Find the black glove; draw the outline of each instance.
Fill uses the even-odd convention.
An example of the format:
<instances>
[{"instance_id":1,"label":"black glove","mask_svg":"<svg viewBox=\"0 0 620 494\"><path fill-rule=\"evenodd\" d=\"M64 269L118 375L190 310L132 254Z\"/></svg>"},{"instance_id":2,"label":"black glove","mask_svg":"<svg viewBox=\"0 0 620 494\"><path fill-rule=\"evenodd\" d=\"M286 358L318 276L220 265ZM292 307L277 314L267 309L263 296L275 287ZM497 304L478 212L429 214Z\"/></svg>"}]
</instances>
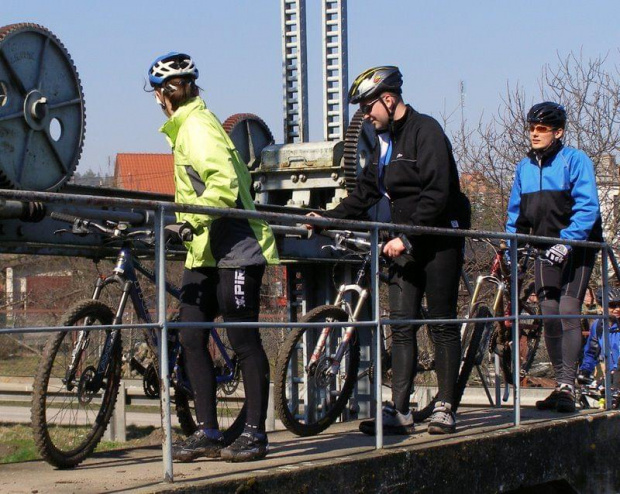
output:
<instances>
[{"instance_id":1,"label":"black glove","mask_svg":"<svg viewBox=\"0 0 620 494\"><path fill-rule=\"evenodd\" d=\"M544 257L548 260L555 265L560 265L566 260L570 253L571 247L567 245L561 244L556 244L545 251Z\"/></svg>"},{"instance_id":2,"label":"black glove","mask_svg":"<svg viewBox=\"0 0 620 494\"><path fill-rule=\"evenodd\" d=\"M577 382L580 384L584 385L588 385L592 383L593 379L591 375L591 372L586 370L580 370L580 371L577 377Z\"/></svg>"},{"instance_id":3,"label":"black glove","mask_svg":"<svg viewBox=\"0 0 620 494\"><path fill-rule=\"evenodd\" d=\"M176 243L180 241L183 242L188 242L192 241L193 237L193 229L191 225L187 222L183 222L165 226L164 231L164 239L166 243Z\"/></svg>"}]
</instances>

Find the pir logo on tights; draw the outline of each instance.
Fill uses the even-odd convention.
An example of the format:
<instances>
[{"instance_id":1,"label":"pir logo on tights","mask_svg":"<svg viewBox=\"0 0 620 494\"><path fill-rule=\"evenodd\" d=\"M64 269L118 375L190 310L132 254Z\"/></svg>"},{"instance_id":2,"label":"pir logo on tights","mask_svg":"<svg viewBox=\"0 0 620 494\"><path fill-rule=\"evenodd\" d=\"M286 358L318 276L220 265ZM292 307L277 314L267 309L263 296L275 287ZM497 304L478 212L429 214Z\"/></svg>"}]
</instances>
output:
<instances>
[{"instance_id":1,"label":"pir logo on tights","mask_svg":"<svg viewBox=\"0 0 620 494\"><path fill-rule=\"evenodd\" d=\"M234 290L235 300L237 309L245 307L245 294L244 290L245 280L245 269L235 269Z\"/></svg>"}]
</instances>

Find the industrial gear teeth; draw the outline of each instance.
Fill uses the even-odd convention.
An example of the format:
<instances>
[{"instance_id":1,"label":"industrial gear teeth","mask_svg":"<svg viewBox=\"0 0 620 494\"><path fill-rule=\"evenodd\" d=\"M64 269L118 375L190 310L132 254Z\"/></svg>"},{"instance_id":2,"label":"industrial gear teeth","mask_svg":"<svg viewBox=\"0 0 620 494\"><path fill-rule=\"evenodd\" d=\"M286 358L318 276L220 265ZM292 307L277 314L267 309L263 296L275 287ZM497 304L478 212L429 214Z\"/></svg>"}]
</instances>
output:
<instances>
[{"instance_id":1,"label":"industrial gear teeth","mask_svg":"<svg viewBox=\"0 0 620 494\"><path fill-rule=\"evenodd\" d=\"M85 131L85 108L81 82L70 55L57 37L43 26L30 23L21 23L0 27L0 187L39 191L57 191L72 177L77 166L82 150Z\"/></svg>"},{"instance_id":2,"label":"industrial gear teeth","mask_svg":"<svg viewBox=\"0 0 620 494\"><path fill-rule=\"evenodd\" d=\"M250 113L239 113L232 115L224 121L223 127L235 145L245 163L247 164L250 171L254 170L261 164L261 152L267 146L274 144L274 138L267 124L260 118L254 114Z\"/></svg>"},{"instance_id":3,"label":"industrial gear teeth","mask_svg":"<svg viewBox=\"0 0 620 494\"><path fill-rule=\"evenodd\" d=\"M371 158L375 140L375 132L373 126L364 120L364 116L361 110L357 110L353 116L345 134L343 167L346 191L350 192L355 188L357 175L367 164Z\"/></svg>"}]
</instances>

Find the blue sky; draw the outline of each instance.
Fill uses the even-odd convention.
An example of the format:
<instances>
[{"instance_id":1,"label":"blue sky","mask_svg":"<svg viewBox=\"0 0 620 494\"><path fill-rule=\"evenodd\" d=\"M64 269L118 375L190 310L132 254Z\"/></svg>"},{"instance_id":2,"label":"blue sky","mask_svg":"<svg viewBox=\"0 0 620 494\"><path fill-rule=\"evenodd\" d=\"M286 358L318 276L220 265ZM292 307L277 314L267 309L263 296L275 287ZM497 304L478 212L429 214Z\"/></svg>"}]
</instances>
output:
<instances>
[{"instance_id":1,"label":"blue sky","mask_svg":"<svg viewBox=\"0 0 620 494\"><path fill-rule=\"evenodd\" d=\"M84 88L87 115L84 151L77 171L107 172L117 152L169 152L166 142L157 130L165 118L150 95L142 91L148 64L158 55L172 50L189 52L195 59L201 72L199 81L208 105L222 121L233 113L254 112L266 121L278 141L282 142L282 102L280 0L243 0L186 2L138 1L134 0L97 2L86 0L2 0L2 25L33 21L46 27L59 37L72 56ZM558 56L581 51L586 58L608 54L610 63L620 62L618 26L620 4L618 0L511 1L491 0L464 1L376 0L348 0L349 81L367 67L382 64L399 65L405 77L404 98L420 111L438 117L459 107L461 80L466 85L465 117L474 123L483 112L488 116L497 110L508 83L521 85L530 99L539 99L538 82L543 65L557 62ZM307 0L310 140L322 140L322 89L320 1Z\"/></svg>"}]
</instances>

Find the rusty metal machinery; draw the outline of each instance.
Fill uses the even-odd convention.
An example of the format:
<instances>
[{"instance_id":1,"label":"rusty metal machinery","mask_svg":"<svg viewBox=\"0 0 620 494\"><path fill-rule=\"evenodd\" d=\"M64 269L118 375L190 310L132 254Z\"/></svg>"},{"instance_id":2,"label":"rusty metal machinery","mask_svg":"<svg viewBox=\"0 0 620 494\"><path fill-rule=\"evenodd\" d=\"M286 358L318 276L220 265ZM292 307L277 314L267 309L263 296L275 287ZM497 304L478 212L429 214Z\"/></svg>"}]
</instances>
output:
<instances>
[{"instance_id":1,"label":"rusty metal machinery","mask_svg":"<svg viewBox=\"0 0 620 494\"><path fill-rule=\"evenodd\" d=\"M87 187L67 184L76 169L83 145L85 125L84 99L79 77L69 54L59 39L41 25L23 23L0 28L0 188L18 189L45 192L63 192L88 196L165 200L173 201L172 197L119 190ZM367 162L374 143L374 131L358 111L350 123L345 139L326 142L275 144L271 130L261 118L249 113L235 114L224 121L223 125L252 173L258 209L275 207L298 208L297 213L309 208L330 208L336 205L354 185L356 175ZM0 199L0 233L3 238L3 250L35 251L37 244L45 246L43 253L63 254L61 246L67 246L68 238L59 238L52 233L59 225L44 214L46 209L32 209L36 203ZM102 203L94 198L92 207L81 213L92 218L102 218L109 214L114 219L146 224L152 221L153 216L141 211L121 212L121 208L101 207ZM75 252L96 252L100 247L93 243L93 239L85 240L88 250L78 250L83 244L73 237ZM303 258L305 249L287 242L294 258ZM48 205L48 211L71 211L71 207ZM32 225L23 221L42 221L39 225ZM293 208L280 211L294 213ZM314 250L308 257L317 256Z\"/></svg>"},{"instance_id":2,"label":"rusty metal machinery","mask_svg":"<svg viewBox=\"0 0 620 494\"><path fill-rule=\"evenodd\" d=\"M84 101L80 79L69 54L58 38L45 28L36 24L24 23L10 25L0 28L0 187L40 191L55 191L61 188L73 175L81 153L85 130L85 116Z\"/></svg>"},{"instance_id":3,"label":"rusty metal machinery","mask_svg":"<svg viewBox=\"0 0 620 494\"><path fill-rule=\"evenodd\" d=\"M371 124L365 121L359 109L355 114L348 128L344 141L333 141L269 145L263 149L261 163L253 169L254 185L257 203L308 208L332 208L354 188L356 176L369 160L374 144L374 130Z\"/></svg>"}]
</instances>

